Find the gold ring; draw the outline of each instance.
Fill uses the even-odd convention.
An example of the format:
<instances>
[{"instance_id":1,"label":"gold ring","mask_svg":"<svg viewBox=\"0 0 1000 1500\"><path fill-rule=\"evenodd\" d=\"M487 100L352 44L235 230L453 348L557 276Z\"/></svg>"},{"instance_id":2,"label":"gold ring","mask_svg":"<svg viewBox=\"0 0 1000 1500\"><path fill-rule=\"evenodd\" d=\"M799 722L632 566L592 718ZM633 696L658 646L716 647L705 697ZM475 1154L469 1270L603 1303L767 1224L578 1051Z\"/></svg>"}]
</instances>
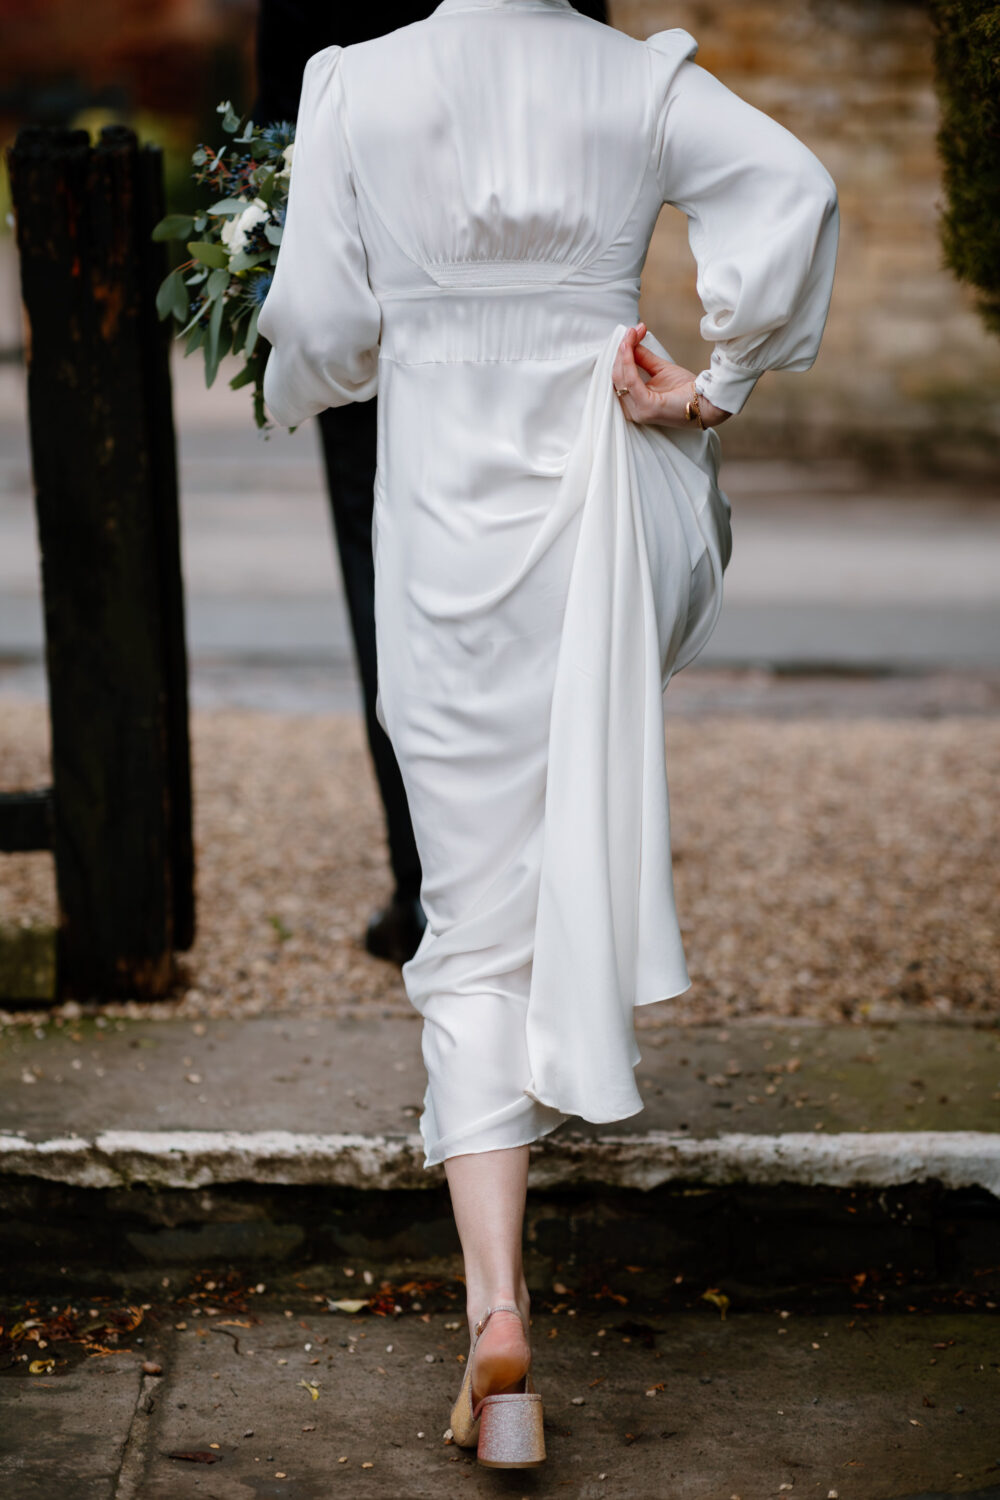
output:
<instances>
[{"instance_id":1,"label":"gold ring","mask_svg":"<svg viewBox=\"0 0 1000 1500\"><path fill-rule=\"evenodd\" d=\"M616 387L615 390L616 395L620 397L624 396L629 394L629 387L620 388Z\"/></svg>"}]
</instances>

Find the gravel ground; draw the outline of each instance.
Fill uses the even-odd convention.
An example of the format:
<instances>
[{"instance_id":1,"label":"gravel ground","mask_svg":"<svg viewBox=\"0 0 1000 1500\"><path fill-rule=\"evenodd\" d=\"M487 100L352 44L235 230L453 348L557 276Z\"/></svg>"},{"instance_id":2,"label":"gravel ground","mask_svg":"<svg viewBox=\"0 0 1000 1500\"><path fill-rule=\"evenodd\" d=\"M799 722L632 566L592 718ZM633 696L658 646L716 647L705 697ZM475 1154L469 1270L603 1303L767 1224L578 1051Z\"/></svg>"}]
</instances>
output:
<instances>
[{"instance_id":1,"label":"gravel ground","mask_svg":"<svg viewBox=\"0 0 1000 1500\"><path fill-rule=\"evenodd\" d=\"M996 920L1000 722L972 715L944 719L806 718L788 722L730 713L669 720L667 734L677 898L693 985L685 995L640 1013L640 1024L792 1016L826 1021L995 1014L1000 988L1000 934ZM381 818L358 717L199 711L193 715L200 936L184 958L176 999L140 1007L143 1015L247 1015L269 1010L326 1011L357 1002L407 1008L399 971L366 955L360 941L368 915L390 890ZM47 721L42 704L5 701L0 736L0 788L14 788L47 782ZM0 856L0 921L28 925L52 923L55 910L51 862L46 855ZM105 1013L129 1013L138 1007L108 1005Z\"/></svg>"}]
</instances>

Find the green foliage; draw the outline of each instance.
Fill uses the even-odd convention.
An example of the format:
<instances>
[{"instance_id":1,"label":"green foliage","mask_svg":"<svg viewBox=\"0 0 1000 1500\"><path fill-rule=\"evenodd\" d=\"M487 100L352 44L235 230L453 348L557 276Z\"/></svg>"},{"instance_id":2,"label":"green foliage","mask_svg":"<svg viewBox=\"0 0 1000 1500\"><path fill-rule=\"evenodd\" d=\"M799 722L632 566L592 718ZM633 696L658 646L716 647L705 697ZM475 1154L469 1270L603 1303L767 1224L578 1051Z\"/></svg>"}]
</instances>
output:
<instances>
[{"instance_id":1,"label":"green foliage","mask_svg":"<svg viewBox=\"0 0 1000 1500\"><path fill-rule=\"evenodd\" d=\"M172 318L181 326L176 336L185 339L185 355L202 352L207 387L212 385L226 354L243 354L243 367L230 382L231 389L253 386L253 409L257 426L267 426L263 400L263 374L267 346L258 337L258 317L272 280L286 211L294 127L285 122L261 128L239 118L228 101L218 106L222 130L234 139L216 151L200 143L191 158L194 183L210 193L210 205L188 214L169 213L153 230L154 240L183 242L189 257L164 279L155 301L160 319Z\"/></svg>"},{"instance_id":2,"label":"green foliage","mask_svg":"<svg viewBox=\"0 0 1000 1500\"><path fill-rule=\"evenodd\" d=\"M996 0L931 0L931 13L935 29L935 60L941 120L938 142L943 164L947 205L940 221L945 260L957 276L979 292L979 307L986 326L1000 335L1000 3Z\"/></svg>"}]
</instances>

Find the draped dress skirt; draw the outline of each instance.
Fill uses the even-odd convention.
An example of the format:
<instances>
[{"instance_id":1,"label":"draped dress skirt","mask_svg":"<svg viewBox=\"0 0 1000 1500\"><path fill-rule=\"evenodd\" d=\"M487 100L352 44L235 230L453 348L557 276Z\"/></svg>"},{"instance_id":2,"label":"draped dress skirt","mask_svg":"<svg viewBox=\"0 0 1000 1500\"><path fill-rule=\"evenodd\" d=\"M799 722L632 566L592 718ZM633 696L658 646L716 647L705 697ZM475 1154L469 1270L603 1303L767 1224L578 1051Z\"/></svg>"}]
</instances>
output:
<instances>
[{"instance_id":1,"label":"draped dress skirt","mask_svg":"<svg viewBox=\"0 0 1000 1500\"><path fill-rule=\"evenodd\" d=\"M551 287L514 300L504 286L462 292L462 358L430 359L435 330L453 327L456 307L384 297L380 382L380 443L374 529L380 715L401 767L423 868L424 938L403 973L409 999L423 1017L422 1046L428 1081L420 1124L427 1168L451 1155L531 1143L574 1115L597 1122L621 1119L643 1108L635 1082L634 1006L677 995L690 985L674 904L662 696L670 676L693 659L716 624L731 547L730 505L716 482L717 437L631 425L614 393L610 369L627 325L637 321L637 287ZM502 322L513 347L550 349L554 338L575 347L561 357L496 359L496 324Z\"/></svg>"}]
</instances>

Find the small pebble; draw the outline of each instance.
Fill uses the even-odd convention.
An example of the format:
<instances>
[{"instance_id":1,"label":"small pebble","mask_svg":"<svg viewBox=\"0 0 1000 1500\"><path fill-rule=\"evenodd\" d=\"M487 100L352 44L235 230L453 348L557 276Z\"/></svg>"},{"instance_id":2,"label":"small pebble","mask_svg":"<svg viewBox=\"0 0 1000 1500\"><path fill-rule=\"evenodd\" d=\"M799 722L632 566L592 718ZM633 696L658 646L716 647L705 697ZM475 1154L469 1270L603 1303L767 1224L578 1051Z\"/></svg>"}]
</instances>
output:
<instances>
[{"instance_id":1,"label":"small pebble","mask_svg":"<svg viewBox=\"0 0 1000 1500\"><path fill-rule=\"evenodd\" d=\"M144 1374L156 1376L162 1374L162 1366L156 1362L150 1361L144 1361L142 1364L142 1370Z\"/></svg>"}]
</instances>

